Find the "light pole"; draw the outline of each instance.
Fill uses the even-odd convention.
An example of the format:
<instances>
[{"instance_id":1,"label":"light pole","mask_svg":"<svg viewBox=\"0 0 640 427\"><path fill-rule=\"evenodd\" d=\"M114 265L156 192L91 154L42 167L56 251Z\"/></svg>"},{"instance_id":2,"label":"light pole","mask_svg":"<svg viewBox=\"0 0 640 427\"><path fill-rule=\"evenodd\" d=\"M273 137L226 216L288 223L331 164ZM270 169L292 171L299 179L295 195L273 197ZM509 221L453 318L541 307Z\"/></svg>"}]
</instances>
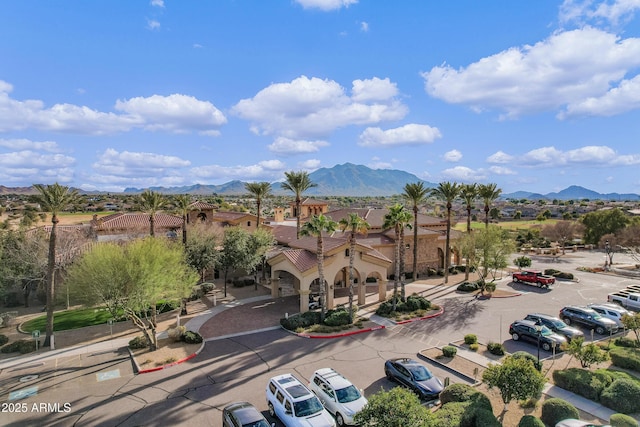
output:
<instances>
[{"instance_id":1,"label":"light pole","mask_svg":"<svg viewBox=\"0 0 640 427\"><path fill-rule=\"evenodd\" d=\"M605 270L609 270L610 264L610 256L611 250L609 241L608 238L605 242L605 251L606 255L605 264Z\"/></svg>"},{"instance_id":2,"label":"light pole","mask_svg":"<svg viewBox=\"0 0 640 427\"><path fill-rule=\"evenodd\" d=\"M537 334L537 363L539 367L540 365L540 340L542 328L542 326L540 323L537 323L536 322L535 327Z\"/></svg>"}]
</instances>

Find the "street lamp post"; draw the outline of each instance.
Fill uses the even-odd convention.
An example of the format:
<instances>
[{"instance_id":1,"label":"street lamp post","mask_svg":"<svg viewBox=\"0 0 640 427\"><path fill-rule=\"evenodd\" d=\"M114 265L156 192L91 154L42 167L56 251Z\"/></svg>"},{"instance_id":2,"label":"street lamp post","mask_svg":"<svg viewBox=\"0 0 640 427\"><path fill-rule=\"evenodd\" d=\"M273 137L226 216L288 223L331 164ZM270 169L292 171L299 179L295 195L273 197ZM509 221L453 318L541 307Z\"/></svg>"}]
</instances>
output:
<instances>
[{"instance_id":1,"label":"street lamp post","mask_svg":"<svg viewBox=\"0 0 640 427\"><path fill-rule=\"evenodd\" d=\"M539 367L540 365L540 340L542 328L542 326L540 323L536 323L535 327L537 334L537 361Z\"/></svg>"},{"instance_id":2,"label":"street lamp post","mask_svg":"<svg viewBox=\"0 0 640 427\"><path fill-rule=\"evenodd\" d=\"M605 270L609 270L610 264L610 257L611 249L610 245L609 240L606 240L605 243L605 251L606 255L605 264Z\"/></svg>"}]
</instances>

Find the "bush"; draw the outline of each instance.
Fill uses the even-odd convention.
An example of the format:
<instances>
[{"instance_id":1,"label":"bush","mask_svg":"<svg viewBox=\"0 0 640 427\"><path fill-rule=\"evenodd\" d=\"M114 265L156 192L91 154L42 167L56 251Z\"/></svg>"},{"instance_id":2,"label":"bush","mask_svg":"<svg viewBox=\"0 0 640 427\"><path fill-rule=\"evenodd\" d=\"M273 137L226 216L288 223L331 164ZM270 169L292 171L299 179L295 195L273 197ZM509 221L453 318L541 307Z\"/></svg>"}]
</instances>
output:
<instances>
[{"instance_id":1,"label":"bush","mask_svg":"<svg viewBox=\"0 0 640 427\"><path fill-rule=\"evenodd\" d=\"M245 283L243 279L235 278L232 282L233 287L239 288L245 286Z\"/></svg>"},{"instance_id":2,"label":"bush","mask_svg":"<svg viewBox=\"0 0 640 427\"><path fill-rule=\"evenodd\" d=\"M616 379L610 386L603 391L600 397L600 400L602 404L616 411L626 414L640 412L640 401L637 396L640 396L640 385L638 382L628 379Z\"/></svg>"},{"instance_id":3,"label":"bush","mask_svg":"<svg viewBox=\"0 0 640 427\"><path fill-rule=\"evenodd\" d=\"M464 336L464 343L468 345L474 344L478 342L477 336L474 334L468 334Z\"/></svg>"},{"instance_id":4,"label":"bush","mask_svg":"<svg viewBox=\"0 0 640 427\"><path fill-rule=\"evenodd\" d=\"M614 342L616 346L632 348L635 348L639 347L638 341L637 340L626 337L617 337Z\"/></svg>"},{"instance_id":5,"label":"bush","mask_svg":"<svg viewBox=\"0 0 640 427\"><path fill-rule=\"evenodd\" d=\"M502 427L502 424L497 419L491 410L490 410L472 405L462 414L460 421L460 427Z\"/></svg>"},{"instance_id":6,"label":"bush","mask_svg":"<svg viewBox=\"0 0 640 427\"><path fill-rule=\"evenodd\" d=\"M635 348L619 347L615 347L610 350L609 355L610 355L612 364L616 366L621 368L628 369L640 372L640 350Z\"/></svg>"},{"instance_id":7,"label":"bush","mask_svg":"<svg viewBox=\"0 0 640 427\"><path fill-rule=\"evenodd\" d=\"M455 357L456 353L457 353L457 349L456 347L447 345L442 348L442 352L445 357L451 357L449 358Z\"/></svg>"},{"instance_id":8,"label":"bush","mask_svg":"<svg viewBox=\"0 0 640 427\"><path fill-rule=\"evenodd\" d=\"M128 347L133 350L148 348L149 344L147 340L144 336L138 336L129 341Z\"/></svg>"},{"instance_id":9,"label":"bush","mask_svg":"<svg viewBox=\"0 0 640 427\"><path fill-rule=\"evenodd\" d=\"M477 343L472 343L474 344L470 344L469 347L470 350L475 352L476 351L479 349L479 344Z\"/></svg>"},{"instance_id":10,"label":"bush","mask_svg":"<svg viewBox=\"0 0 640 427\"><path fill-rule=\"evenodd\" d=\"M572 280L574 279L574 275L571 273L565 272L561 272L554 276L555 277L559 279Z\"/></svg>"},{"instance_id":11,"label":"bush","mask_svg":"<svg viewBox=\"0 0 640 427\"><path fill-rule=\"evenodd\" d=\"M573 405L559 398L550 398L545 400L542 406L541 420L548 426L555 426L560 421L570 418L579 419L579 412Z\"/></svg>"},{"instance_id":12,"label":"bush","mask_svg":"<svg viewBox=\"0 0 640 427\"><path fill-rule=\"evenodd\" d=\"M545 269L543 273L545 274L543 275L555 276L561 273L561 271L556 269Z\"/></svg>"},{"instance_id":13,"label":"bush","mask_svg":"<svg viewBox=\"0 0 640 427\"><path fill-rule=\"evenodd\" d=\"M178 342L181 341L183 336L186 332L186 327L184 326L178 326L180 327L171 328L167 330L167 334L169 339L174 342Z\"/></svg>"},{"instance_id":14,"label":"bush","mask_svg":"<svg viewBox=\"0 0 640 427\"><path fill-rule=\"evenodd\" d=\"M182 335L182 339L185 343L190 344L196 344L204 342L202 337L199 333L192 331L187 331Z\"/></svg>"},{"instance_id":15,"label":"bush","mask_svg":"<svg viewBox=\"0 0 640 427\"><path fill-rule=\"evenodd\" d=\"M18 352L24 354L32 352L36 350L36 344L35 340L28 339L23 339L12 342L14 343L7 344L0 348L0 352L5 353L13 353Z\"/></svg>"},{"instance_id":16,"label":"bush","mask_svg":"<svg viewBox=\"0 0 640 427\"><path fill-rule=\"evenodd\" d=\"M327 313L327 316L325 317L324 324L328 326L337 326L348 325L350 324L349 320L349 314L348 310L340 309L342 310L336 310L332 312Z\"/></svg>"},{"instance_id":17,"label":"bush","mask_svg":"<svg viewBox=\"0 0 640 427\"><path fill-rule=\"evenodd\" d=\"M455 288L459 291L464 292L471 292L475 291L479 289L479 285L475 282L464 282L459 285Z\"/></svg>"},{"instance_id":18,"label":"bush","mask_svg":"<svg viewBox=\"0 0 640 427\"><path fill-rule=\"evenodd\" d=\"M213 283L207 282L200 284L200 287L203 293L206 294L214 290L215 288L215 284Z\"/></svg>"},{"instance_id":19,"label":"bush","mask_svg":"<svg viewBox=\"0 0 640 427\"><path fill-rule=\"evenodd\" d=\"M490 282L485 284L484 289L486 292L491 293L495 291L497 286L497 284L493 282Z\"/></svg>"},{"instance_id":20,"label":"bush","mask_svg":"<svg viewBox=\"0 0 640 427\"><path fill-rule=\"evenodd\" d=\"M290 331L294 331L300 328L304 329L316 324L320 324L320 319L321 313L316 311L308 311L301 314L296 314L287 318L280 319L280 323L282 327Z\"/></svg>"},{"instance_id":21,"label":"bush","mask_svg":"<svg viewBox=\"0 0 640 427\"><path fill-rule=\"evenodd\" d=\"M536 417L532 415L524 415L520 420L517 426L518 427L545 427L545 425L541 420Z\"/></svg>"},{"instance_id":22,"label":"bush","mask_svg":"<svg viewBox=\"0 0 640 427\"><path fill-rule=\"evenodd\" d=\"M639 425L637 421L633 417L619 413L615 413L617 414L612 414L609 420L611 427L638 427Z\"/></svg>"},{"instance_id":23,"label":"bush","mask_svg":"<svg viewBox=\"0 0 640 427\"><path fill-rule=\"evenodd\" d=\"M505 354L505 349L503 345L499 343L489 342L487 346L488 351L492 354L501 356Z\"/></svg>"},{"instance_id":24,"label":"bush","mask_svg":"<svg viewBox=\"0 0 640 427\"><path fill-rule=\"evenodd\" d=\"M443 405L449 402L462 402L470 400L472 395L479 392L472 386L467 384L461 383L455 383L450 385L443 389L440 395L440 400Z\"/></svg>"},{"instance_id":25,"label":"bush","mask_svg":"<svg viewBox=\"0 0 640 427\"><path fill-rule=\"evenodd\" d=\"M539 363L536 357L529 353L525 351L517 351L512 354L512 357L517 359L519 358L523 358L528 360L531 361L534 366L539 371L541 371L542 365L542 363Z\"/></svg>"},{"instance_id":26,"label":"bush","mask_svg":"<svg viewBox=\"0 0 640 427\"><path fill-rule=\"evenodd\" d=\"M603 391L612 384L613 378L605 372L601 371L592 372L588 370L576 368L572 368L564 370L555 370L552 375L554 382L557 386L577 394L594 401L598 401Z\"/></svg>"},{"instance_id":27,"label":"bush","mask_svg":"<svg viewBox=\"0 0 640 427\"><path fill-rule=\"evenodd\" d=\"M441 406L438 410L433 413L436 426L460 426L462 416L471 404L471 402L450 402Z\"/></svg>"},{"instance_id":28,"label":"bush","mask_svg":"<svg viewBox=\"0 0 640 427\"><path fill-rule=\"evenodd\" d=\"M431 302L421 296L415 295L417 294L413 294L406 299L406 304L408 311L427 310L431 307Z\"/></svg>"},{"instance_id":29,"label":"bush","mask_svg":"<svg viewBox=\"0 0 640 427\"><path fill-rule=\"evenodd\" d=\"M9 340L7 336L2 334L0 334L0 346L2 346L6 344Z\"/></svg>"}]
</instances>

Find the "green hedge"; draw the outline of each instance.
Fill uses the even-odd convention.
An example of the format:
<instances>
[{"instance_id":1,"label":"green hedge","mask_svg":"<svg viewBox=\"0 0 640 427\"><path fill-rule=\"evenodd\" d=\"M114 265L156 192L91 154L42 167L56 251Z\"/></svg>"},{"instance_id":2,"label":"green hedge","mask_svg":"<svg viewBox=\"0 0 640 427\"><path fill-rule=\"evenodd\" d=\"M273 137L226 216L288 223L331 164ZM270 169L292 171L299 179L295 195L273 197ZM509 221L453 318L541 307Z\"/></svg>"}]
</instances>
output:
<instances>
[{"instance_id":1,"label":"green hedge","mask_svg":"<svg viewBox=\"0 0 640 427\"><path fill-rule=\"evenodd\" d=\"M320 324L320 312L314 311L308 311L301 314L297 314L284 318L280 319L281 326L288 330L294 331L299 328L307 328L315 324Z\"/></svg>"},{"instance_id":2,"label":"green hedge","mask_svg":"<svg viewBox=\"0 0 640 427\"><path fill-rule=\"evenodd\" d=\"M517 426L518 427L545 427L545 424L538 418L532 415L524 415L520 420Z\"/></svg>"},{"instance_id":3,"label":"green hedge","mask_svg":"<svg viewBox=\"0 0 640 427\"><path fill-rule=\"evenodd\" d=\"M202 343L203 339L203 338L198 332L190 331L186 331L184 335L182 335L181 340L188 344L193 344Z\"/></svg>"},{"instance_id":4,"label":"green hedge","mask_svg":"<svg viewBox=\"0 0 640 427\"><path fill-rule=\"evenodd\" d=\"M487 347L488 351L492 354L501 356L505 354L505 349L503 345L499 343L492 342L488 342Z\"/></svg>"},{"instance_id":5,"label":"green hedge","mask_svg":"<svg viewBox=\"0 0 640 427\"><path fill-rule=\"evenodd\" d=\"M635 348L640 347L640 345L637 340L627 337L619 337L614 340L614 343L616 346L623 347Z\"/></svg>"},{"instance_id":6,"label":"green hedge","mask_svg":"<svg viewBox=\"0 0 640 427\"><path fill-rule=\"evenodd\" d=\"M618 412L626 414L640 412L640 399L637 398L640 396L640 384L635 381L621 378L614 381L611 386L604 390L600 396L600 400L602 404Z\"/></svg>"},{"instance_id":7,"label":"green hedge","mask_svg":"<svg viewBox=\"0 0 640 427\"><path fill-rule=\"evenodd\" d=\"M635 348L619 347L613 347L609 352L610 358L613 365L621 368L628 369L640 372L640 349Z\"/></svg>"},{"instance_id":8,"label":"green hedge","mask_svg":"<svg viewBox=\"0 0 640 427\"><path fill-rule=\"evenodd\" d=\"M564 370L555 370L552 375L554 382L557 386L577 394L594 401L599 401L600 397L604 390L612 384L613 380L612 376L602 371L596 371L594 372L578 368L571 368Z\"/></svg>"},{"instance_id":9,"label":"green hedge","mask_svg":"<svg viewBox=\"0 0 640 427\"><path fill-rule=\"evenodd\" d=\"M609 422L612 427L638 427L639 425L637 421L633 417L623 414L617 413L610 416Z\"/></svg>"},{"instance_id":10,"label":"green hedge","mask_svg":"<svg viewBox=\"0 0 640 427\"><path fill-rule=\"evenodd\" d=\"M542 363L538 361L538 359L530 353L529 353L525 351L517 351L512 354L512 357L517 359L522 358L526 359L530 361L531 361L535 368L539 371L541 371L542 367Z\"/></svg>"},{"instance_id":11,"label":"green hedge","mask_svg":"<svg viewBox=\"0 0 640 427\"><path fill-rule=\"evenodd\" d=\"M571 403L559 398L549 398L542 403L541 419L547 426L555 426L560 421L570 418L579 419L579 411Z\"/></svg>"},{"instance_id":12,"label":"green hedge","mask_svg":"<svg viewBox=\"0 0 640 427\"><path fill-rule=\"evenodd\" d=\"M393 311L393 303L395 298L396 306L395 312L408 313L420 310L427 310L431 308L431 303L425 298L416 294L413 294L404 301L398 296L392 297L380 305L376 311L376 314L382 316L389 316Z\"/></svg>"},{"instance_id":13,"label":"green hedge","mask_svg":"<svg viewBox=\"0 0 640 427\"><path fill-rule=\"evenodd\" d=\"M2 334L0 334L0 346L2 346L8 342L9 340L7 336Z\"/></svg>"},{"instance_id":14,"label":"green hedge","mask_svg":"<svg viewBox=\"0 0 640 427\"><path fill-rule=\"evenodd\" d=\"M32 352L36 350L36 344L35 340L31 339L21 339L5 345L0 348L0 352L5 353L13 353L18 352L24 354Z\"/></svg>"},{"instance_id":15,"label":"green hedge","mask_svg":"<svg viewBox=\"0 0 640 427\"><path fill-rule=\"evenodd\" d=\"M442 347L442 352L445 357L449 357L451 358L455 356L457 352L457 348L454 346L447 345L447 346Z\"/></svg>"},{"instance_id":16,"label":"green hedge","mask_svg":"<svg viewBox=\"0 0 640 427\"><path fill-rule=\"evenodd\" d=\"M476 282L464 282L459 285L455 288L459 291L464 292L472 292L477 291L480 287L478 283Z\"/></svg>"},{"instance_id":17,"label":"green hedge","mask_svg":"<svg viewBox=\"0 0 640 427\"><path fill-rule=\"evenodd\" d=\"M464 337L464 343L468 345L475 344L478 342L477 335L473 334L466 334Z\"/></svg>"}]
</instances>

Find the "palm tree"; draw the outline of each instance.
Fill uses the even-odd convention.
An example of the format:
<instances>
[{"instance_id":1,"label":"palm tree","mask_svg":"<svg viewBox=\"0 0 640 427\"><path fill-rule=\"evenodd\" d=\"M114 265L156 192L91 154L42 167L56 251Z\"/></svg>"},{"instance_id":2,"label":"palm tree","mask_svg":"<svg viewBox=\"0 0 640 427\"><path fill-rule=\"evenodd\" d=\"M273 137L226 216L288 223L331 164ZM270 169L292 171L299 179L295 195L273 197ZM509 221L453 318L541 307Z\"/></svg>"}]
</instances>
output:
<instances>
[{"instance_id":1,"label":"palm tree","mask_svg":"<svg viewBox=\"0 0 640 427\"><path fill-rule=\"evenodd\" d=\"M494 201L499 197L502 192L502 190L498 188L496 183L491 183L489 184L480 184L478 187L478 196L484 201L485 223L485 227L488 228L489 222L489 218L490 204Z\"/></svg>"},{"instance_id":2,"label":"palm tree","mask_svg":"<svg viewBox=\"0 0 640 427\"><path fill-rule=\"evenodd\" d=\"M478 196L478 188L477 184L473 183L474 184L465 184L461 185L460 196L465 202L467 213L467 233L470 234L471 232L471 212L473 203ZM469 258L467 255L465 266L465 280L466 282L469 278L470 269L469 264Z\"/></svg>"},{"instance_id":3,"label":"palm tree","mask_svg":"<svg viewBox=\"0 0 640 427\"><path fill-rule=\"evenodd\" d=\"M302 193L310 188L318 186L311 181L307 172L303 171L297 172L291 171L286 173L285 171L286 181L281 184L281 188L291 191L295 194L296 216L296 237L299 238L301 230L300 223L300 206Z\"/></svg>"},{"instance_id":4,"label":"palm tree","mask_svg":"<svg viewBox=\"0 0 640 427\"><path fill-rule=\"evenodd\" d=\"M356 234L366 234L371 226L361 217L355 213L350 213L347 217L340 219L339 224L340 228L343 232L349 229L349 241L350 245L349 256L349 322L353 323L353 306L354 270ZM364 285L362 282L360 286Z\"/></svg>"},{"instance_id":5,"label":"palm tree","mask_svg":"<svg viewBox=\"0 0 640 427\"><path fill-rule=\"evenodd\" d=\"M444 182L439 184L437 188L432 191L432 194L437 197L446 201L447 214L446 233L445 256L444 270L445 274L444 279L444 284L448 283L448 279L450 263L450 243L451 221L451 215L452 203L455 198L459 196L461 187L458 183Z\"/></svg>"},{"instance_id":6,"label":"palm tree","mask_svg":"<svg viewBox=\"0 0 640 427\"><path fill-rule=\"evenodd\" d=\"M176 196L174 200L178 211L182 217L182 242L184 246L186 246L187 240L187 229L188 215L190 210L191 200L191 196L187 194L182 194Z\"/></svg>"},{"instance_id":7,"label":"palm tree","mask_svg":"<svg viewBox=\"0 0 640 427\"><path fill-rule=\"evenodd\" d=\"M58 214L68 206L74 203L78 196L77 190L72 190L68 187L56 183L52 185L35 184L34 187L39 193L35 198L41 209L46 212L51 212L52 218L51 220L52 224L49 241L47 272L46 307L47 311L46 320L46 337L43 346L49 346L55 350L55 345L53 332L54 322L54 302L55 278L56 256L56 241L57 225L59 221Z\"/></svg>"},{"instance_id":8,"label":"palm tree","mask_svg":"<svg viewBox=\"0 0 640 427\"><path fill-rule=\"evenodd\" d=\"M263 199L269 197L271 194L271 184L268 182L259 182L255 183L245 183L245 189L256 199L257 211L257 222L256 229L260 227L261 204Z\"/></svg>"},{"instance_id":9,"label":"palm tree","mask_svg":"<svg viewBox=\"0 0 640 427\"><path fill-rule=\"evenodd\" d=\"M411 202L413 210L414 221L413 230L413 262L412 269L414 281L418 278L417 264L418 242L418 205L424 201L430 192L430 189L424 187L424 183L420 181L416 183L407 183L404 188L404 193L401 195L406 199Z\"/></svg>"},{"instance_id":10,"label":"palm tree","mask_svg":"<svg viewBox=\"0 0 640 427\"><path fill-rule=\"evenodd\" d=\"M166 203L166 199L159 193L146 189L139 197L139 202L141 209L145 212L149 213L150 231L150 236L155 237L155 217L156 213L164 207Z\"/></svg>"},{"instance_id":11,"label":"palm tree","mask_svg":"<svg viewBox=\"0 0 640 427\"><path fill-rule=\"evenodd\" d=\"M333 233L339 224L322 214L318 215L314 215L304 224L299 233L304 236L317 236L317 256L319 280L319 295L321 307L321 322L325 321L324 320L326 308L325 299L326 290L325 292L324 265L324 246L322 234L324 232Z\"/></svg>"},{"instance_id":12,"label":"palm tree","mask_svg":"<svg viewBox=\"0 0 640 427\"><path fill-rule=\"evenodd\" d=\"M395 260L394 284L393 301L393 309L395 312L396 306L396 299L398 288L398 279L400 278L403 264L401 257L401 249L404 245L403 239L404 235L404 227L408 224L411 219L411 214L406 210L404 206L400 204L396 204L390 208L388 213L384 217L383 229L393 228L395 233L395 252L394 256ZM402 287L401 298L404 298L404 284L402 281Z\"/></svg>"}]
</instances>

